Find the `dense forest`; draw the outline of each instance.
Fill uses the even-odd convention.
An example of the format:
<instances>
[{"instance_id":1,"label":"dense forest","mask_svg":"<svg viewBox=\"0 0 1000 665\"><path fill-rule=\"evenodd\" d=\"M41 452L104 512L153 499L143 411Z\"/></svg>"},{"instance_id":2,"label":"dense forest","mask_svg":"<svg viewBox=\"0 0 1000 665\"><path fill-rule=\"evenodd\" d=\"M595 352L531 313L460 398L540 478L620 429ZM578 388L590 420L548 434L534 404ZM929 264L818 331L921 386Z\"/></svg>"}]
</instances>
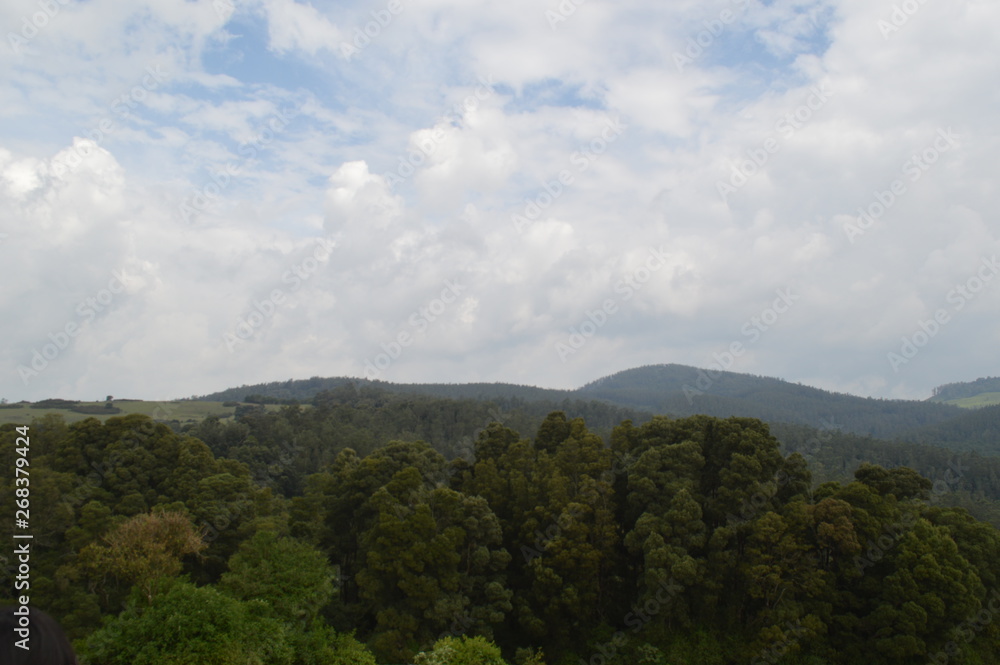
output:
<instances>
[{"instance_id":1,"label":"dense forest","mask_svg":"<svg viewBox=\"0 0 1000 665\"><path fill-rule=\"evenodd\" d=\"M1000 638L1000 532L990 523L1000 490L996 459L848 434L834 427L770 426L752 418L650 416L600 402L566 401L566 410L539 414L540 403L443 399L346 385L317 395L310 406L288 405L275 412L243 403L236 420L167 425L136 415L66 424L56 416L37 419L30 428L30 451L20 452L14 426L0 428L3 462L12 469L18 456L30 456L33 549L31 603L48 610L63 624L89 665L276 663L294 665L401 663L470 665L754 663L826 664L993 663ZM14 561L4 555L5 593L13 589ZM4 502L3 524L14 525L13 502ZM14 478L2 479L0 492L14 496Z\"/></svg>"},{"instance_id":2,"label":"dense forest","mask_svg":"<svg viewBox=\"0 0 1000 665\"><path fill-rule=\"evenodd\" d=\"M1000 377L985 377L969 382L953 383L945 384L934 389L932 399L935 401L944 401L972 397L984 393L1000 393Z\"/></svg>"},{"instance_id":3,"label":"dense forest","mask_svg":"<svg viewBox=\"0 0 1000 665\"><path fill-rule=\"evenodd\" d=\"M818 427L825 421L835 421L838 428L848 433L887 439L898 438L919 441L923 428L966 418L970 412L955 405L941 403L938 398L924 401L876 399L832 392L773 378L672 364L633 368L597 380L574 390L556 390L502 383L454 384L400 384L344 378L314 378L244 386L193 398L209 401L252 401L262 403L310 402L320 393L355 385L387 393L459 399L548 404L597 401L643 413L645 418L655 414L668 414L678 417L697 415L754 417L768 422L779 422ZM991 380L981 379L967 384L949 384L938 389L939 394L974 395L992 386ZM972 449L975 444L966 444L960 438L949 447ZM990 454L998 453L997 446L990 444ZM993 429L1000 435L999 418Z\"/></svg>"},{"instance_id":4,"label":"dense forest","mask_svg":"<svg viewBox=\"0 0 1000 665\"><path fill-rule=\"evenodd\" d=\"M266 413L255 403L238 406L239 422L222 422L210 418L195 426L174 422L173 426L206 442L215 455L245 461L258 477L281 456L288 462L277 477L286 496L301 492L306 475L332 460L332 455L346 446L366 455L378 444L392 440L425 441L448 458L472 456L474 431L494 419L519 432L535 432L550 411L563 411L571 418L582 417L591 430L608 440L613 427L627 419L638 425L651 419L653 414L593 400L527 400L515 397L483 401L472 399L453 400L395 391L394 387L347 383L316 396L311 402L320 408ZM1000 437L1000 407L969 411L943 424L917 429L910 439L924 441L919 445L898 439L886 440L846 432L835 417L820 417L815 426L770 422L771 431L781 443L785 454L798 451L807 457L815 483L850 480L859 465L868 462L891 468L905 465L930 478L938 478L950 466L960 465L964 471L961 479L942 500L951 505L967 507L978 519L990 521L1000 528L1000 458L983 454L978 450L996 450ZM250 395L248 399L265 402L275 399ZM970 434L964 423L973 422L977 428ZM294 450L287 444L295 439Z\"/></svg>"},{"instance_id":5,"label":"dense forest","mask_svg":"<svg viewBox=\"0 0 1000 665\"><path fill-rule=\"evenodd\" d=\"M1000 405L993 405L970 410L960 416L943 422L925 426L901 434L900 438L907 441L922 443L957 450L976 450L982 453L992 455L1000 455Z\"/></svg>"}]
</instances>

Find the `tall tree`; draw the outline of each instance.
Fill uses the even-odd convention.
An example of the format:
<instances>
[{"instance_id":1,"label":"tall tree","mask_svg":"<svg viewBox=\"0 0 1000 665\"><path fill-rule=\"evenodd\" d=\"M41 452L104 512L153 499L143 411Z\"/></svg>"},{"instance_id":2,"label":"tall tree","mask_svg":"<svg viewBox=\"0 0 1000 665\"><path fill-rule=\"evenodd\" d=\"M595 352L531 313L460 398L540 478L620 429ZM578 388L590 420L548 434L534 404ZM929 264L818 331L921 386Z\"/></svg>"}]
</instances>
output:
<instances>
[{"instance_id":1,"label":"tall tree","mask_svg":"<svg viewBox=\"0 0 1000 665\"><path fill-rule=\"evenodd\" d=\"M229 570L223 574L218 587L239 600L263 600L279 620L302 626L309 625L335 594L335 572L322 553L310 545L288 538L279 537L275 532L260 531L242 545L229 561Z\"/></svg>"},{"instance_id":2,"label":"tall tree","mask_svg":"<svg viewBox=\"0 0 1000 665\"><path fill-rule=\"evenodd\" d=\"M92 578L97 578L100 586L106 585L105 576L110 576L138 588L148 603L152 603L155 589L159 580L176 576L182 569L182 560L185 556L201 552L206 546L195 527L185 514L176 512L154 512L129 518L114 527L103 538L103 544L93 543L84 548L80 554L81 564Z\"/></svg>"},{"instance_id":3,"label":"tall tree","mask_svg":"<svg viewBox=\"0 0 1000 665\"><path fill-rule=\"evenodd\" d=\"M429 644L459 619L470 632L491 635L491 625L502 621L510 606L511 592L507 589L504 572L511 557L502 549L500 525L483 499L465 496L445 487L427 490L416 468L410 467L399 472L371 498L376 517L372 527L363 535L361 544L364 562L357 575L361 610L375 619L372 643L377 655L394 660L408 658L423 644Z\"/></svg>"}]
</instances>

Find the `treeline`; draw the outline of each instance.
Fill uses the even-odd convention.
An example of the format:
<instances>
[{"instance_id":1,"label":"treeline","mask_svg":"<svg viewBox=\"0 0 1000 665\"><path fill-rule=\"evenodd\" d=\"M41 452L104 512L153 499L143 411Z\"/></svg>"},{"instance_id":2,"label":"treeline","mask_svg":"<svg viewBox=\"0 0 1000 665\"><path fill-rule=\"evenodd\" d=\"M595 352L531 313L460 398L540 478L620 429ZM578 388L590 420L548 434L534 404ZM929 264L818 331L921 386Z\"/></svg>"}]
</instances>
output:
<instances>
[{"instance_id":1,"label":"treeline","mask_svg":"<svg viewBox=\"0 0 1000 665\"><path fill-rule=\"evenodd\" d=\"M486 401L516 400L520 403L554 404L565 400L598 401L645 413L647 418L654 414L732 416L754 417L769 422L784 422L816 427L825 419L834 419L844 431L860 435L891 439L910 433L915 429L961 418L967 412L957 406L931 401L873 399L831 392L778 379L725 371L715 371L674 364L639 367L613 374L574 390L554 390L500 383L452 384L397 384L380 381L313 377L307 380L275 382L226 390L200 398L215 401L252 401L263 403L309 402L319 393L353 384L385 393Z\"/></svg>"},{"instance_id":2,"label":"treeline","mask_svg":"<svg viewBox=\"0 0 1000 665\"><path fill-rule=\"evenodd\" d=\"M874 399L823 390L778 379L734 372L705 370L682 365L670 364L647 366L626 370L591 383L579 390L580 397L604 399L626 406L681 416L703 414L725 417L734 415L759 418L768 422L783 422L818 427L823 420L834 419L840 428L851 433L879 438L892 438L907 430L957 417L964 412L957 406L925 401Z\"/></svg>"},{"instance_id":3,"label":"treeline","mask_svg":"<svg viewBox=\"0 0 1000 665\"><path fill-rule=\"evenodd\" d=\"M251 405L239 406L237 422L209 418L195 426L185 426L180 430L205 442L216 456L236 459L247 464L255 478L270 478L276 490L289 497L303 493L306 477L331 462L339 451L349 447L364 456L390 440L425 441L447 458L472 458L475 437L490 421L497 421L519 432L535 432L550 411L563 411L571 418L582 417L593 431L608 441L612 428L627 419L638 425L651 419L651 414L596 401L527 401L511 398L485 402L471 399L453 400L391 392L369 385L348 384L316 396L310 409L291 407L269 412ZM1000 458L969 452L961 437L964 430L941 428L942 435L951 432L948 446L943 439L931 440L937 446L876 439L845 432L836 417L817 418L818 427L776 423L770 424L786 455L796 451L806 455L816 482L849 481L858 467L867 462L891 468L905 465L932 479L940 479L950 466L959 465L963 473L940 500L945 504L966 506L977 518L1000 526ZM987 429L981 428L969 434L988 439ZM990 413L986 409L975 412L977 419ZM1000 441L1000 422L995 435Z\"/></svg>"},{"instance_id":4,"label":"treeline","mask_svg":"<svg viewBox=\"0 0 1000 665\"><path fill-rule=\"evenodd\" d=\"M976 450L986 455L1000 455L1000 405L971 409L960 417L937 424L917 429L900 435L903 440L957 450Z\"/></svg>"},{"instance_id":5,"label":"treeline","mask_svg":"<svg viewBox=\"0 0 1000 665\"><path fill-rule=\"evenodd\" d=\"M780 440L784 453L798 452L807 458L815 483L830 481L846 482L852 478L855 471L864 464L874 464L888 468L905 467L911 468L941 487L944 482L948 491L939 494L940 505L963 507L979 520L988 521L1000 529L1000 457L983 455L969 450L967 446L917 444L898 440L888 441L843 432L833 427L832 421L826 421L830 427L823 429L778 423L770 425L771 431Z\"/></svg>"},{"instance_id":6,"label":"treeline","mask_svg":"<svg viewBox=\"0 0 1000 665\"><path fill-rule=\"evenodd\" d=\"M700 416L619 422L603 439L582 419L551 412L529 438L498 422L466 423L458 406L435 417L396 405L415 429L475 425L476 435L464 456L446 456L422 440L382 442L361 434L381 406L347 392L309 410L286 406L277 416L248 411L237 426L205 423L211 444L138 415L67 424L52 416L31 426L32 601L62 621L89 665L160 663L330 665L416 662L422 665L518 665L730 663L873 664L995 662L1000 633L1000 531L942 500L967 472L948 467L935 482L905 467L859 466L850 481L814 484L807 461L817 450L784 456L767 426L755 419ZM0 463L14 469L18 431L0 427ZM4 501L0 521L13 526L12 502ZM342 420L358 430L345 440L346 429L321 429ZM0 494L13 497L14 478L3 477ZM274 450L260 442L286 439L290 448Z\"/></svg>"},{"instance_id":7,"label":"treeline","mask_svg":"<svg viewBox=\"0 0 1000 665\"><path fill-rule=\"evenodd\" d=\"M369 385L356 385L352 382L316 395L311 401L312 408L287 406L277 411L265 411L262 406L244 404L238 407L235 422L209 418L195 425L172 424L181 431L205 442L216 456L234 459L246 463L256 478L269 477L283 495L292 496L302 493L306 476L329 464L342 449L351 448L363 456L391 440L425 441L448 459L461 456L471 459L476 434L491 422L498 421L519 431L535 431L550 411L562 410L572 417L582 417L602 436L607 437L615 426L626 419L641 422L650 419L651 415L597 401L526 402L518 398L506 398L487 402L471 399L450 400L427 396L395 393Z\"/></svg>"},{"instance_id":8,"label":"treeline","mask_svg":"<svg viewBox=\"0 0 1000 665\"><path fill-rule=\"evenodd\" d=\"M120 414L122 410L114 406L112 400L108 400L104 403L100 405L85 405L76 400L53 399L47 399L34 403L30 403L30 408L37 409L48 409L55 408L66 409L74 412L93 415L95 414L106 415ZM20 408L24 403L10 405L3 405L8 408Z\"/></svg>"},{"instance_id":9,"label":"treeline","mask_svg":"<svg viewBox=\"0 0 1000 665\"><path fill-rule=\"evenodd\" d=\"M1000 377L984 377L971 382L965 382L945 384L934 389L932 398L936 401L945 401L970 397L985 393L995 392L1000 393Z\"/></svg>"},{"instance_id":10,"label":"treeline","mask_svg":"<svg viewBox=\"0 0 1000 665\"><path fill-rule=\"evenodd\" d=\"M280 381L236 387L194 398L205 401L247 401L246 396L279 400L271 403L285 403L294 400L304 403L309 402L321 392L334 391L346 385L358 385L383 392L423 395L453 399L466 399L487 400L515 398L526 401L571 399L577 397L572 390L557 390L502 383L440 384L402 384L383 381L340 377L312 377L309 379Z\"/></svg>"}]
</instances>

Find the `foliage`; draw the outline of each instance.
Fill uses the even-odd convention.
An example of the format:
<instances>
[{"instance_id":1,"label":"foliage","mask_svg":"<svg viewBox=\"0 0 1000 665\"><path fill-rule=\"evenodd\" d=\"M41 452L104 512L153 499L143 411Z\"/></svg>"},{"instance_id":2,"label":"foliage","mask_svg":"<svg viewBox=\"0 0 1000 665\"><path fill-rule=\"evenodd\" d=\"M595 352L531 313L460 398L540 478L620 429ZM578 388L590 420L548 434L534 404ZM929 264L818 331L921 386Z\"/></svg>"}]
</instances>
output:
<instances>
[{"instance_id":1,"label":"foliage","mask_svg":"<svg viewBox=\"0 0 1000 665\"><path fill-rule=\"evenodd\" d=\"M187 555L200 553L206 546L195 527L184 513L164 511L137 515L118 524L102 537L102 543L91 543L80 552L81 565L92 578L109 575L136 586L140 589L148 602L152 602L154 589L157 579L175 577L181 570L181 559Z\"/></svg>"},{"instance_id":2,"label":"foliage","mask_svg":"<svg viewBox=\"0 0 1000 665\"><path fill-rule=\"evenodd\" d=\"M931 399L934 401L943 402L965 398L973 397L982 393L995 393L1000 392L1000 377L985 377L969 382L944 384L935 388Z\"/></svg>"},{"instance_id":3,"label":"foliage","mask_svg":"<svg viewBox=\"0 0 1000 665\"><path fill-rule=\"evenodd\" d=\"M138 415L72 423L46 416L31 426L32 600L61 620L91 663L269 663L295 665L401 663L502 663L501 653L521 665L604 663L608 665L759 662L819 665L900 665L931 660L989 662L1000 643L1000 531L956 503L984 512L1000 486L996 460L799 426L771 427L753 418L703 415L622 420L602 434L581 417L556 410L538 419L498 412L490 405L342 386L309 409L289 404L275 411L248 410L233 424L211 419L182 433ZM0 463L14 467L18 432L0 428ZM14 525L13 509L0 503L0 524ZM13 495L13 480L3 477L0 494ZM522 417L533 430L513 426Z\"/></svg>"},{"instance_id":4,"label":"foliage","mask_svg":"<svg viewBox=\"0 0 1000 665\"><path fill-rule=\"evenodd\" d=\"M290 538L279 538L274 532L260 531L242 544L240 548L229 560L228 571L222 575L218 588L239 600L262 600L277 619L309 625L321 610L334 596L334 571L323 554L309 545Z\"/></svg>"},{"instance_id":5,"label":"foliage","mask_svg":"<svg viewBox=\"0 0 1000 665\"><path fill-rule=\"evenodd\" d=\"M280 665L292 663L292 650L287 642L285 630L280 623L264 615L259 603L243 603L211 588L199 588L185 582L176 582L167 592L157 596L151 605L133 600L125 610L88 638L84 650L86 658L95 665L222 665Z\"/></svg>"},{"instance_id":6,"label":"foliage","mask_svg":"<svg viewBox=\"0 0 1000 665\"><path fill-rule=\"evenodd\" d=\"M375 656L352 635L338 633L328 626L315 626L305 632L292 633L289 638L294 654L293 665L376 665Z\"/></svg>"},{"instance_id":7,"label":"foliage","mask_svg":"<svg viewBox=\"0 0 1000 665\"><path fill-rule=\"evenodd\" d=\"M559 409L585 418L592 428L611 426L598 421L594 413L583 413L580 405L610 403L634 413L620 414L616 423L627 418L639 420L635 411L647 413L640 418L666 413L678 416L705 414L718 417L742 416L758 418L770 422L786 422L814 426L824 419L833 418L846 432L889 438L915 427L942 422L961 415L961 408L937 402L872 399L826 391L776 379L731 372L704 370L675 363L634 368L601 378L575 390L553 390L507 384L396 384L380 381L359 381L341 377L279 382L236 388L205 396L204 400L239 400L250 394L282 400L296 399L304 402L316 399L325 391L336 393L349 390L398 398L434 397L455 400L472 398L482 401L490 401L507 411L513 400L525 407L536 405L550 411ZM537 422L527 426L517 423L522 432L537 428Z\"/></svg>"},{"instance_id":8,"label":"foliage","mask_svg":"<svg viewBox=\"0 0 1000 665\"><path fill-rule=\"evenodd\" d=\"M414 657L414 665L506 665L498 648L481 637L468 638L464 636L460 638L446 637L436 642L431 652L421 652Z\"/></svg>"}]
</instances>

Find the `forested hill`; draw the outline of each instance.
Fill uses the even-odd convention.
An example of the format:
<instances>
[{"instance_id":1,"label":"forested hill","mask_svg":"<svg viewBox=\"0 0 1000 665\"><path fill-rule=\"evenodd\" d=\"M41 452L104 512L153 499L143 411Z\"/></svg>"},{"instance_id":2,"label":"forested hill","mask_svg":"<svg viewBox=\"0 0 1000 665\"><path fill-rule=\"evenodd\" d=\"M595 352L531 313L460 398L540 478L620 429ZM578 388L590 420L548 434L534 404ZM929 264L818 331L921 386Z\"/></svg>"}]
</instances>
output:
<instances>
[{"instance_id":1,"label":"forested hill","mask_svg":"<svg viewBox=\"0 0 1000 665\"><path fill-rule=\"evenodd\" d=\"M597 400L645 412L682 416L705 414L720 417L739 416L754 417L770 422L784 422L819 427L834 425L847 432L884 438L891 438L920 427L937 424L964 415L959 407L930 401L873 399L831 392L778 379L731 372L711 372L684 365L668 364L630 369L595 381L575 390L556 390L502 383L448 384L399 384L342 377L284 381L233 388L198 398L209 401L247 401L247 397L262 399L311 401L318 393L354 383L399 393L411 393L455 399L515 399L531 402L543 401L555 403L565 400Z\"/></svg>"},{"instance_id":2,"label":"forested hill","mask_svg":"<svg viewBox=\"0 0 1000 665\"><path fill-rule=\"evenodd\" d=\"M963 415L964 411L954 406L923 401L874 399L823 390L778 379L731 372L712 372L692 367L673 364L642 367L624 371L593 382L576 391L581 396L610 401L633 408L682 416L701 414L717 416L749 416L772 422L796 423L817 427L832 423L844 431L881 438L891 438L914 428L938 423Z\"/></svg>"},{"instance_id":3,"label":"forested hill","mask_svg":"<svg viewBox=\"0 0 1000 665\"><path fill-rule=\"evenodd\" d=\"M333 377L329 378L314 377L304 380L289 380L242 386L228 389L195 398L204 401L245 401L248 396L309 402L319 393L352 384L359 386L364 385L391 392L417 394L454 399L472 399L487 400L516 398L527 401L579 399L578 391L549 389L504 383L434 384L403 384L347 377Z\"/></svg>"},{"instance_id":4,"label":"forested hill","mask_svg":"<svg viewBox=\"0 0 1000 665\"><path fill-rule=\"evenodd\" d=\"M906 441L957 450L976 450L984 454L1000 456L1000 404L967 411L958 417L944 422L919 428L902 434L900 438Z\"/></svg>"},{"instance_id":5,"label":"forested hill","mask_svg":"<svg viewBox=\"0 0 1000 665\"><path fill-rule=\"evenodd\" d=\"M929 401L942 402L971 398L985 394L1000 394L1000 377L985 377L969 382L953 383L945 384L934 389L933 394Z\"/></svg>"}]
</instances>

